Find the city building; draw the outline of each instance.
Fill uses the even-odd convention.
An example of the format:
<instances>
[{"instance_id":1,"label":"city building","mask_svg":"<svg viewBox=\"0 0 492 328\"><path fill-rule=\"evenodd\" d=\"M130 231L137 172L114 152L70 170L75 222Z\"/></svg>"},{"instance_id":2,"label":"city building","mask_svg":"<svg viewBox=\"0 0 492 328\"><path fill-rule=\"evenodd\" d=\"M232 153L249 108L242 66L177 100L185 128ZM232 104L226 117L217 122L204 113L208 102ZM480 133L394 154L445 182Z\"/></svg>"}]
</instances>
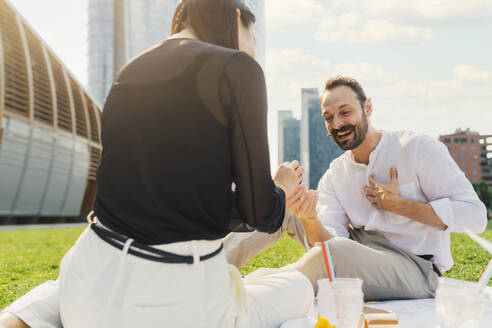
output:
<instances>
[{"instance_id":1,"label":"city building","mask_svg":"<svg viewBox=\"0 0 492 328\"><path fill-rule=\"evenodd\" d=\"M95 194L95 178L100 159L100 110L85 90L42 39L36 33L7 0L0 0L0 217L24 216L37 217L45 216L56 217L77 216L81 213L88 213L92 205Z\"/></svg>"},{"instance_id":2,"label":"city building","mask_svg":"<svg viewBox=\"0 0 492 328\"><path fill-rule=\"evenodd\" d=\"M336 157L340 156L343 152L331 139L327 134L326 128L322 117L318 89L302 89L302 113L300 133L301 153L301 164L305 169L304 178L303 182L311 189L316 189L319 181L324 173L328 169L330 164Z\"/></svg>"},{"instance_id":3,"label":"city building","mask_svg":"<svg viewBox=\"0 0 492 328\"><path fill-rule=\"evenodd\" d=\"M103 104L117 72L132 58L141 52L164 40L170 33L173 13L178 0L89 0L88 11L88 89L97 100L99 104Z\"/></svg>"},{"instance_id":4,"label":"city building","mask_svg":"<svg viewBox=\"0 0 492 328\"><path fill-rule=\"evenodd\" d=\"M164 40L170 34L173 14L178 0L89 0L88 11L88 89L100 105L104 103L115 76L122 67L133 57ZM265 23L264 0L245 0L246 4L252 9L257 19L254 30L257 43L257 60L265 69Z\"/></svg>"},{"instance_id":5,"label":"city building","mask_svg":"<svg viewBox=\"0 0 492 328\"><path fill-rule=\"evenodd\" d=\"M458 129L455 133L447 135L441 135L438 139L446 145L450 153L460 168L465 174L469 181L478 183L481 180L483 180L492 186L492 149L488 149L492 144L492 135L481 135L477 132L474 132L469 129L464 130Z\"/></svg>"},{"instance_id":6,"label":"city building","mask_svg":"<svg viewBox=\"0 0 492 328\"><path fill-rule=\"evenodd\" d=\"M278 159L279 163L296 160L300 160L300 120L293 118L292 111L278 111Z\"/></svg>"}]
</instances>

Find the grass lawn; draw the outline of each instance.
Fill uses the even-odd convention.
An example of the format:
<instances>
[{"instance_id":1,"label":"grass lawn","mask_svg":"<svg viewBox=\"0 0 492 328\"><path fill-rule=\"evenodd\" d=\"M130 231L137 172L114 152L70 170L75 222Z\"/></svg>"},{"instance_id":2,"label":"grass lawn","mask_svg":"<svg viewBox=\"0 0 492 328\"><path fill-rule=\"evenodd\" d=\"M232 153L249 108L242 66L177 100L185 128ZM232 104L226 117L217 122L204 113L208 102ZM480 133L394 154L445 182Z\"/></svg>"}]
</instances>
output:
<instances>
[{"instance_id":1,"label":"grass lawn","mask_svg":"<svg viewBox=\"0 0 492 328\"><path fill-rule=\"evenodd\" d=\"M59 263L64 253L69 249L83 229L79 228L0 232L0 309L2 309L34 287L47 280L56 279L59 267ZM455 267L444 275L448 277L466 280L477 281L489 260L491 256L465 234L452 234L452 252L455 263ZM295 261L304 254L304 248L285 235L281 240L263 253L249 261L240 271L244 273L249 273L261 267L279 267ZM492 230L487 230L482 236L492 241Z\"/></svg>"}]
</instances>

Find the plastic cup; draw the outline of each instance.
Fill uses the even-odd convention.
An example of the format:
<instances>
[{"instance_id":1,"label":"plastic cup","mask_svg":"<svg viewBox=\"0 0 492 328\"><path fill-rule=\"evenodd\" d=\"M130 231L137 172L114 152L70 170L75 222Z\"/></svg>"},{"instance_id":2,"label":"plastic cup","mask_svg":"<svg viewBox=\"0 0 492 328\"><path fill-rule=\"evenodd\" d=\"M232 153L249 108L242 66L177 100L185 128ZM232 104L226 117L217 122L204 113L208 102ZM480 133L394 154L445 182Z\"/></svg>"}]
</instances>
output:
<instances>
[{"instance_id":1,"label":"plastic cup","mask_svg":"<svg viewBox=\"0 0 492 328\"><path fill-rule=\"evenodd\" d=\"M320 315L328 320L330 324L338 328L357 328L359 323L363 308L363 303L362 280L355 278L337 278L332 282L328 279L324 279L318 280L318 311Z\"/></svg>"},{"instance_id":2,"label":"plastic cup","mask_svg":"<svg viewBox=\"0 0 492 328\"><path fill-rule=\"evenodd\" d=\"M483 314L484 306L484 295L483 288L475 283L447 278L439 278L439 284L436 293L436 297L435 301L438 320L441 328L478 328Z\"/></svg>"}]
</instances>

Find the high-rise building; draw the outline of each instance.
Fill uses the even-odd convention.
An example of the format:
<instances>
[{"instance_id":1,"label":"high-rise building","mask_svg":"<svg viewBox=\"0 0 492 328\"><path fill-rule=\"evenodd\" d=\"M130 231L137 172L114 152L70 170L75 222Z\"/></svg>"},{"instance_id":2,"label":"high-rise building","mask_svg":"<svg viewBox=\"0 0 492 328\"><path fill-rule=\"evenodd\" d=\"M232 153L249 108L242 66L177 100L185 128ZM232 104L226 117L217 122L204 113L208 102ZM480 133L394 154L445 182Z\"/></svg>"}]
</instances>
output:
<instances>
[{"instance_id":1,"label":"high-rise building","mask_svg":"<svg viewBox=\"0 0 492 328\"><path fill-rule=\"evenodd\" d=\"M88 89L101 105L103 104L117 72L133 57L163 40L170 34L173 14L178 0L89 0L88 17ZM255 35L257 42L257 60L265 69L265 25L264 0L245 0L246 4L252 9L257 19L255 26Z\"/></svg>"},{"instance_id":2,"label":"high-rise building","mask_svg":"<svg viewBox=\"0 0 492 328\"><path fill-rule=\"evenodd\" d=\"M292 111L279 111L278 114L278 159L280 164L287 161L300 160L300 121L294 118L293 119Z\"/></svg>"},{"instance_id":3,"label":"high-rise building","mask_svg":"<svg viewBox=\"0 0 492 328\"><path fill-rule=\"evenodd\" d=\"M301 131L301 164L305 169L303 182L312 189L316 189L321 178L324 173L328 168L333 159L341 155L343 152L331 139L327 134L324 122L321 113L318 89L302 89L302 108Z\"/></svg>"},{"instance_id":4,"label":"high-rise building","mask_svg":"<svg viewBox=\"0 0 492 328\"><path fill-rule=\"evenodd\" d=\"M257 46L256 49L256 59L265 70L265 50L266 44L265 21L265 0L245 0L245 2L251 10L252 10L256 17L256 22L254 28Z\"/></svg>"},{"instance_id":5,"label":"high-rise building","mask_svg":"<svg viewBox=\"0 0 492 328\"><path fill-rule=\"evenodd\" d=\"M103 104L116 74L128 61L139 53L165 39L170 34L172 15L178 0L89 0L88 13L88 86L89 90L99 103Z\"/></svg>"},{"instance_id":6,"label":"high-rise building","mask_svg":"<svg viewBox=\"0 0 492 328\"><path fill-rule=\"evenodd\" d=\"M490 146L492 146L492 135L481 135L477 132L474 132L469 129L463 130L459 129L453 134L439 136L439 140L446 145L450 153L460 168L465 174L469 181L478 183L482 179L490 185L492 185L492 156L492 150L486 149Z\"/></svg>"}]
</instances>

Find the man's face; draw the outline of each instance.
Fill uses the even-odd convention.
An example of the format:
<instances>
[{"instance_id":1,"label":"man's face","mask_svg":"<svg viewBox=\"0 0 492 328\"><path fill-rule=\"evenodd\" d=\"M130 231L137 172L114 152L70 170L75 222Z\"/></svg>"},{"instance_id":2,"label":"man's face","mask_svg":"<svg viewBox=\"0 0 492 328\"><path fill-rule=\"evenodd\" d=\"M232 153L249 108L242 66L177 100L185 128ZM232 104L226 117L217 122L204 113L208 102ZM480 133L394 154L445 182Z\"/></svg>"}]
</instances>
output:
<instances>
[{"instance_id":1,"label":"man's face","mask_svg":"<svg viewBox=\"0 0 492 328\"><path fill-rule=\"evenodd\" d=\"M344 86L339 86L331 90L325 92L322 97L322 113L328 133L334 142L343 150L351 150L356 148L365 140L368 129L368 123L365 112L355 92L350 87Z\"/></svg>"}]
</instances>

